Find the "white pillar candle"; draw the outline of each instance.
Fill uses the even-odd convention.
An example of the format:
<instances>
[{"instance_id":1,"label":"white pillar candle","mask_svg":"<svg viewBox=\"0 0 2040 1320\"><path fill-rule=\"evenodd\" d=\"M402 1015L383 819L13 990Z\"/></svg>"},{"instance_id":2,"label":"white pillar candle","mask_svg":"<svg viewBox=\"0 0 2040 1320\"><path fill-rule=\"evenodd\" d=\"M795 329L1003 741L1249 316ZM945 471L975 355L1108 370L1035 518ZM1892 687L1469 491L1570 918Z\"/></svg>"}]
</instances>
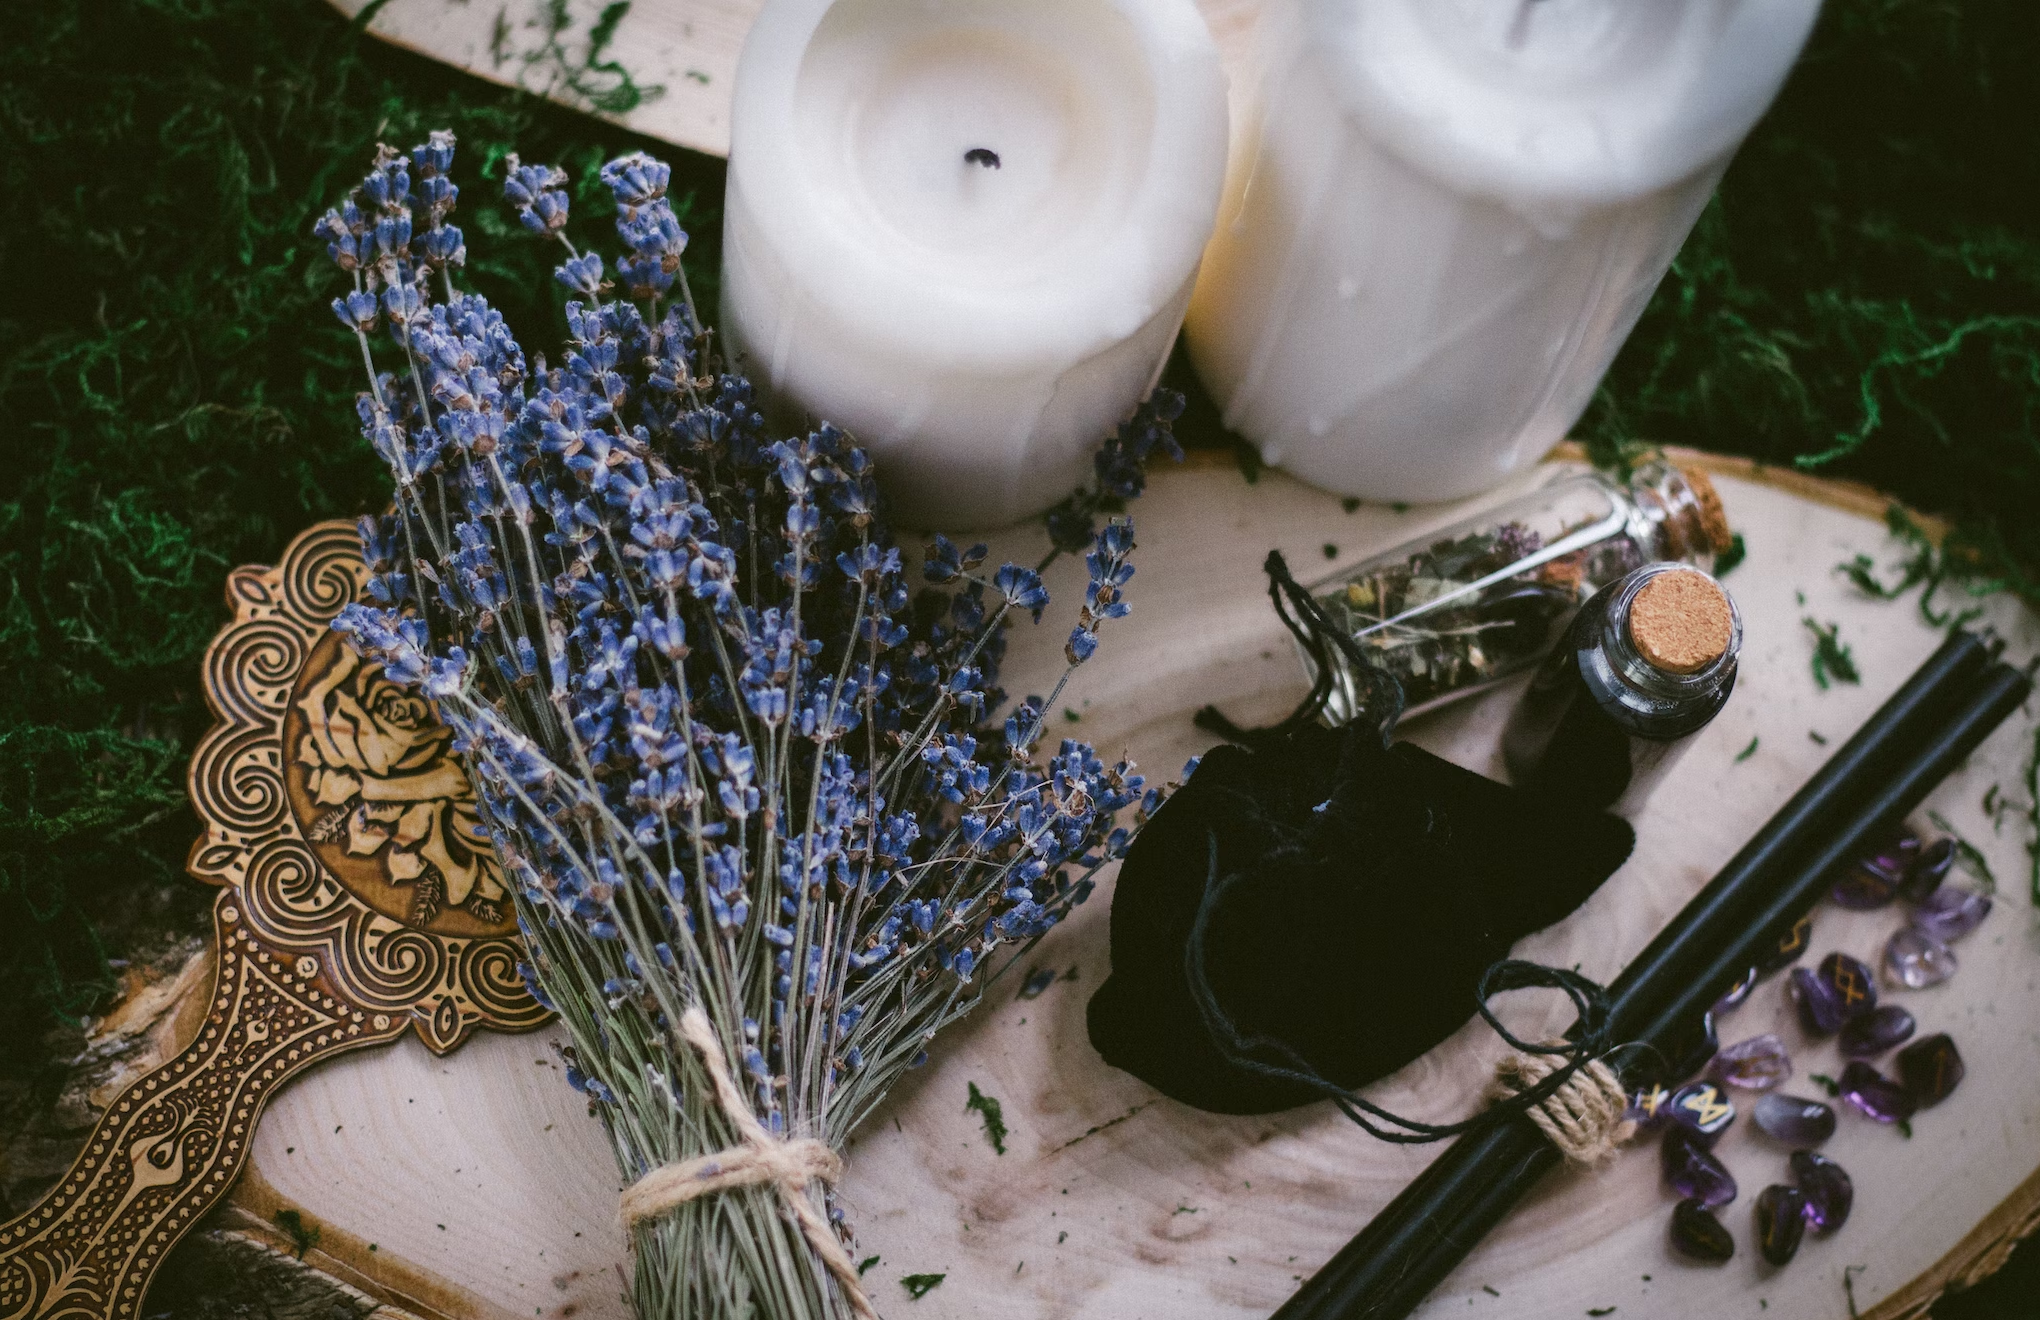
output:
<instances>
[{"instance_id":1,"label":"white pillar candle","mask_svg":"<svg viewBox=\"0 0 2040 1320\"><path fill-rule=\"evenodd\" d=\"M736 80L724 231L723 323L768 396L851 431L879 457L879 474L902 521L922 526L996 526L1048 507L1086 480L1093 450L1153 385L1178 330L1222 190L1227 139L1225 87L1214 44L1191 0L768 0L746 40Z\"/></svg>"},{"instance_id":2,"label":"white pillar candle","mask_svg":"<svg viewBox=\"0 0 2040 1320\"><path fill-rule=\"evenodd\" d=\"M1194 362L1230 426L1261 447L1264 458L1316 484L1354 496L1415 501L1455 498L1493 486L1540 456L1574 424L1712 192L1732 153L1777 91L1815 19L1819 0L1271 0L1263 18L1260 84L1243 119L1230 182L1185 329Z\"/></svg>"}]
</instances>

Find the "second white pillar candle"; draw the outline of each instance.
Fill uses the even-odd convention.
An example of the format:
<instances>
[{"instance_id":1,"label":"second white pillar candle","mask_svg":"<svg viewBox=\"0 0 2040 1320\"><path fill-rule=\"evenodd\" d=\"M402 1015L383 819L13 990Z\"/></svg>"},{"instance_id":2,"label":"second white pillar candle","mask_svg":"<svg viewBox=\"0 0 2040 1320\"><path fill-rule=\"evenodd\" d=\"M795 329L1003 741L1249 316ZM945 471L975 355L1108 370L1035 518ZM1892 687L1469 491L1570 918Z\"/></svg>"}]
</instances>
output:
<instances>
[{"instance_id":1,"label":"second white pillar candle","mask_svg":"<svg viewBox=\"0 0 2040 1320\"><path fill-rule=\"evenodd\" d=\"M1191 0L769 0L752 29L738 68L725 215L723 321L750 372L772 398L851 431L873 451L896 514L908 525L962 527L1005 523L1053 505L1087 479L1093 450L1153 385L1180 324L1222 187L1227 137L1225 90L1215 47Z\"/></svg>"},{"instance_id":2,"label":"second white pillar candle","mask_svg":"<svg viewBox=\"0 0 2040 1320\"><path fill-rule=\"evenodd\" d=\"M1416 501L1451 499L1491 487L1542 456L1577 419L1713 191L1734 150L1777 91L1814 20L1819 0L1268 0L1262 19L1260 82L1244 120L1230 185L1185 331L1195 365L1231 427L1261 447L1264 459L1321 486L1360 497Z\"/></svg>"}]
</instances>

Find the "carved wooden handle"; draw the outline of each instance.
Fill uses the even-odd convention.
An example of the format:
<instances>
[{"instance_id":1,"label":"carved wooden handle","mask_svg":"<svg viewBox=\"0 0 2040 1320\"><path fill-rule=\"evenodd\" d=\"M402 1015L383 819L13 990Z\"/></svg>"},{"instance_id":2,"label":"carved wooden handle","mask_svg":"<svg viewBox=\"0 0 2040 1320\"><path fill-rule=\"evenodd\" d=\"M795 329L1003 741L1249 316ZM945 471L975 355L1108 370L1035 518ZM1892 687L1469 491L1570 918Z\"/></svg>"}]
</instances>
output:
<instances>
[{"instance_id":1,"label":"carved wooden handle","mask_svg":"<svg viewBox=\"0 0 2040 1320\"><path fill-rule=\"evenodd\" d=\"M269 1094L293 1073L329 1056L396 1037L409 1025L403 1017L367 1013L334 996L318 958L277 954L248 930L230 890L216 905L219 960L209 1015L197 1039L175 1058L131 1085L101 1118L79 1158L62 1181L27 1213L0 1228L0 1320L59 1320L60 1316L131 1320L140 1313L148 1283L173 1243L224 1196L245 1161L257 1119Z\"/></svg>"}]
</instances>

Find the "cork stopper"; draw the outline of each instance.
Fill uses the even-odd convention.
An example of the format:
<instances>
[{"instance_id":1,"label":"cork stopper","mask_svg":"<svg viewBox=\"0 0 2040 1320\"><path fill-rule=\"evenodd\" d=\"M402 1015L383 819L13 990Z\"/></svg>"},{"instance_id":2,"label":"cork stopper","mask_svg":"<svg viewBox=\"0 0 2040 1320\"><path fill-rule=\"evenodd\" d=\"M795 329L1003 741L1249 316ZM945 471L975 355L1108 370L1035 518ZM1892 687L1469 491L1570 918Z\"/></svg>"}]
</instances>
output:
<instances>
[{"instance_id":1,"label":"cork stopper","mask_svg":"<svg viewBox=\"0 0 2040 1320\"><path fill-rule=\"evenodd\" d=\"M1705 472L1697 467L1679 468L1680 474L1694 497L1699 534L1716 556L1725 553L1732 547L1733 534L1719 493Z\"/></svg>"},{"instance_id":2,"label":"cork stopper","mask_svg":"<svg viewBox=\"0 0 2040 1320\"><path fill-rule=\"evenodd\" d=\"M1712 578L1695 570L1663 571L1645 583L1630 603L1628 624L1631 640L1644 659L1657 669L1670 674L1693 674L1718 660L1729 646L1733 635L1733 616L1727 594Z\"/></svg>"}]
</instances>

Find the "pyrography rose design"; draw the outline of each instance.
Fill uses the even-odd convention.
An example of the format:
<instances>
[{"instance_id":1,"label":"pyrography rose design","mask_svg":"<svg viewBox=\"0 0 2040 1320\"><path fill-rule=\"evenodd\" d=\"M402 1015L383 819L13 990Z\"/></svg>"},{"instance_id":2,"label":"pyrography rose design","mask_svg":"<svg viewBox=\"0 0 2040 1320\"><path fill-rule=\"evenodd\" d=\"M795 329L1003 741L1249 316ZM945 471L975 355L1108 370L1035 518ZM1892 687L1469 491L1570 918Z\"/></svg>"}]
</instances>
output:
<instances>
[{"instance_id":1,"label":"pyrography rose design","mask_svg":"<svg viewBox=\"0 0 2040 1320\"><path fill-rule=\"evenodd\" d=\"M327 812L314 828L321 842L344 836L345 851L354 857L379 857L389 883L414 885L411 920L420 926L430 921L443 904L464 908L486 923L500 922L507 893L499 867L478 816L472 789L450 750L451 734L435 717L429 700L388 680L379 664L367 663L345 646L332 648L333 665L308 686L298 704L307 729L298 746L296 759L307 769L306 786L316 805Z\"/></svg>"}]
</instances>

